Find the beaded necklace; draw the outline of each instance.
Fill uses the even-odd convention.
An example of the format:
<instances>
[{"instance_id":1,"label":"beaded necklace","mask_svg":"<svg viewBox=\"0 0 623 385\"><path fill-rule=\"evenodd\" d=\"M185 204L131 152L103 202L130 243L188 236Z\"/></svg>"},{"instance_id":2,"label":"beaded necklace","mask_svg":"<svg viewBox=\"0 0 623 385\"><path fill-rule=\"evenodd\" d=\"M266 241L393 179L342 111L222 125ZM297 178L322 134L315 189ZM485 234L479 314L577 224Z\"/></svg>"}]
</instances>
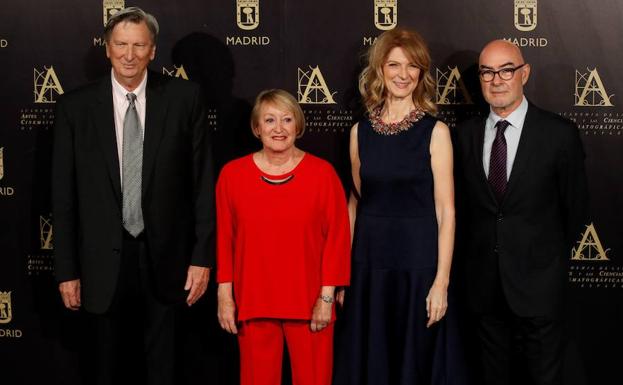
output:
<instances>
[{"instance_id":1,"label":"beaded necklace","mask_svg":"<svg viewBox=\"0 0 623 385\"><path fill-rule=\"evenodd\" d=\"M401 121L393 123L386 123L382 121L381 116L382 108L377 106L370 114L370 120L373 130L378 133L384 135L395 135L407 130L414 123L420 120L425 116L425 112L417 108L413 110Z\"/></svg>"}]
</instances>

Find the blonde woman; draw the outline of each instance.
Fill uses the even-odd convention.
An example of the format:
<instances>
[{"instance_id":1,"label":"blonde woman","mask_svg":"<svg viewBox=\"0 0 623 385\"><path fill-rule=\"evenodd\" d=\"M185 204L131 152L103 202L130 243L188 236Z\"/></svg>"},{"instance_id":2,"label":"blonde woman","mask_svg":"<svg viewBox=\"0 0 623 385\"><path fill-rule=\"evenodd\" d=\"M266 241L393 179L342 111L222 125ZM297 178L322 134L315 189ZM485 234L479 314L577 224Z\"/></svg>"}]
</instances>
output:
<instances>
[{"instance_id":1,"label":"blonde woman","mask_svg":"<svg viewBox=\"0 0 623 385\"><path fill-rule=\"evenodd\" d=\"M368 115L351 129L350 152L354 190L348 204L354 236L352 260L351 285L342 299L342 293L337 297L344 302L344 313L337 334L335 385L390 385L446 384L445 363L441 362L445 355L445 325L442 321L448 307L447 297L455 231L452 144L448 127L434 117L436 107L433 101L434 83L429 72L431 61L427 47L420 35L413 31L398 28L382 34L368 52L368 65L360 75L359 86Z\"/></svg>"},{"instance_id":2,"label":"blonde woman","mask_svg":"<svg viewBox=\"0 0 623 385\"><path fill-rule=\"evenodd\" d=\"M253 134L261 141L262 150L230 162L224 167L219 177L216 194L217 212L217 249L218 319L223 330L238 336L242 385L272 385L281 384L283 344L287 344L292 370L293 383L299 385L330 385L333 359L334 301L334 287L348 285L349 273L350 238L346 198L337 174L329 163L297 148L295 142L304 133L305 123L303 112L292 95L282 89L265 90L258 96L251 117Z\"/></svg>"}]
</instances>

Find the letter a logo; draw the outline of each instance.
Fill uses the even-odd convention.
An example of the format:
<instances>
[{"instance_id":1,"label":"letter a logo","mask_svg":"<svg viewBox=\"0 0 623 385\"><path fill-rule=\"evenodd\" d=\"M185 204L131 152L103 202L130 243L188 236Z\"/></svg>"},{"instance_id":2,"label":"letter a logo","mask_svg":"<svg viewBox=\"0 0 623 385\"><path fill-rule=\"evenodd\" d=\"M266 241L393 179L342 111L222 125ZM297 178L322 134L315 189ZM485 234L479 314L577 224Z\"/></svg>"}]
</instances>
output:
<instances>
[{"instance_id":1,"label":"letter a logo","mask_svg":"<svg viewBox=\"0 0 623 385\"><path fill-rule=\"evenodd\" d=\"M598 107L596 106L611 107L613 105L610 99L615 94L608 95L599 74L595 68L591 70L587 68L588 73L580 73L577 69L575 78L576 82L575 91L575 106L585 106Z\"/></svg>"},{"instance_id":2,"label":"letter a logo","mask_svg":"<svg viewBox=\"0 0 623 385\"><path fill-rule=\"evenodd\" d=\"M53 226L50 218L45 218L47 217L40 216L40 232L41 250L53 250L53 245L52 241L53 239Z\"/></svg>"},{"instance_id":3,"label":"letter a logo","mask_svg":"<svg viewBox=\"0 0 623 385\"><path fill-rule=\"evenodd\" d=\"M163 74L166 75L177 78L181 78L185 80L189 80L189 78L185 70L183 65L178 66L174 65L173 64L173 69L170 70L165 67L162 68Z\"/></svg>"},{"instance_id":4,"label":"letter a logo","mask_svg":"<svg viewBox=\"0 0 623 385\"><path fill-rule=\"evenodd\" d=\"M53 66L47 67L44 66L44 70L38 71L35 67L34 72L34 89L35 103L55 103L55 95L60 95L64 93L63 89L53 68Z\"/></svg>"},{"instance_id":5,"label":"letter a logo","mask_svg":"<svg viewBox=\"0 0 623 385\"><path fill-rule=\"evenodd\" d=\"M592 222L586 229L581 240L577 242L578 244L577 248L572 248L571 257L572 260L592 261L602 261L609 260L606 254L609 249L604 249Z\"/></svg>"},{"instance_id":6,"label":"letter a logo","mask_svg":"<svg viewBox=\"0 0 623 385\"><path fill-rule=\"evenodd\" d=\"M464 84L457 66L452 68L448 67L448 71L444 72L436 68L436 81L437 85L436 90L436 103L440 105L448 105L473 104L471 97Z\"/></svg>"},{"instance_id":7,"label":"letter a logo","mask_svg":"<svg viewBox=\"0 0 623 385\"><path fill-rule=\"evenodd\" d=\"M304 104L336 104L336 103L333 97L336 92L331 93L321 72L318 66L314 67L308 66L310 70L303 70L298 67L298 90L297 94L299 103Z\"/></svg>"}]
</instances>

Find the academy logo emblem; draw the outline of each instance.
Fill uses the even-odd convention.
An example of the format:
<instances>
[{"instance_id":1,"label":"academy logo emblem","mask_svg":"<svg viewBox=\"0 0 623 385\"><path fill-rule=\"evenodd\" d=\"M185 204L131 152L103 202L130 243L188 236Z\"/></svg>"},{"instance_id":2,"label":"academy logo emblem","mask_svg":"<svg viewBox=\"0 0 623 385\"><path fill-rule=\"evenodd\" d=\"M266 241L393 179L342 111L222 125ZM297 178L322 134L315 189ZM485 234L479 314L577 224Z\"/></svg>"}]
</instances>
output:
<instances>
[{"instance_id":1,"label":"academy logo emblem","mask_svg":"<svg viewBox=\"0 0 623 385\"><path fill-rule=\"evenodd\" d=\"M582 73L576 70L575 75L575 106L606 107L612 107L611 97L615 94L608 95L604 86L604 84L596 68L592 70L587 68L588 72Z\"/></svg>"},{"instance_id":2,"label":"academy logo emblem","mask_svg":"<svg viewBox=\"0 0 623 385\"><path fill-rule=\"evenodd\" d=\"M12 319L12 311L11 296L11 292L9 291L7 292L0 292L0 324L5 324L9 323Z\"/></svg>"},{"instance_id":3,"label":"academy logo emblem","mask_svg":"<svg viewBox=\"0 0 623 385\"><path fill-rule=\"evenodd\" d=\"M181 78L185 80L189 80L189 78L185 70L183 65L178 66L174 65L172 69L167 69L166 67L162 67L162 74L177 78Z\"/></svg>"},{"instance_id":4,"label":"academy logo emblem","mask_svg":"<svg viewBox=\"0 0 623 385\"><path fill-rule=\"evenodd\" d=\"M524 32L530 31L534 30L537 26L537 0L514 0L514 24L517 29Z\"/></svg>"},{"instance_id":5,"label":"academy logo emblem","mask_svg":"<svg viewBox=\"0 0 623 385\"><path fill-rule=\"evenodd\" d=\"M584 261L605 261L609 260L607 253L610 249L604 249L592 222L586 229L581 240L577 242L578 246L572 249L571 256L571 260Z\"/></svg>"},{"instance_id":6,"label":"academy logo emblem","mask_svg":"<svg viewBox=\"0 0 623 385\"><path fill-rule=\"evenodd\" d=\"M251 30L255 29L259 26L260 18L259 0L236 0L236 16L237 24L240 29L247 30Z\"/></svg>"},{"instance_id":7,"label":"academy logo emblem","mask_svg":"<svg viewBox=\"0 0 623 385\"><path fill-rule=\"evenodd\" d=\"M308 69L304 69L298 68L298 89L297 94L299 103L304 104L335 104L334 95L338 92L331 92L318 66L314 67L308 65Z\"/></svg>"},{"instance_id":8,"label":"academy logo emblem","mask_svg":"<svg viewBox=\"0 0 623 385\"><path fill-rule=\"evenodd\" d=\"M440 105L450 105L473 104L471 96L465 86L457 66L453 67L447 67L448 71L442 71L437 68L436 71L436 103Z\"/></svg>"},{"instance_id":9,"label":"academy logo emblem","mask_svg":"<svg viewBox=\"0 0 623 385\"><path fill-rule=\"evenodd\" d=\"M390 30L396 27L397 23L398 13L398 7L397 0L374 0L374 22L376 27L380 30Z\"/></svg>"},{"instance_id":10,"label":"academy logo emblem","mask_svg":"<svg viewBox=\"0 0 623 385\"><path fill-rule=\"evenodd\" d=\"M53 66L48 67L44 66L43 70L39 71L35 67L34 72L34 103L56 103L55 97L64 93L63 89L55 72Z\"/></svg>"},{"instance_id":11,"label":"academy logo emblem","mask_svg":"<svg viewBox=\"0 0 623 385\"><path fill-rule=\"evenodd\" d=\"M51 218L42 216L40 216L40 241L42 250L53 250L53 227L52 223Z\"/></svg>"},{"instance_id":12,"label":"academy logo emblem","mask_svg":"<svg viewBox=\"0 0 623 385\"><path fill-rule=\"evenodd\" d=\"M105 27L110 19L115 14L121 10L125 8L125 0L103 0L103 23Z\"/></svg>"}]
</instances>

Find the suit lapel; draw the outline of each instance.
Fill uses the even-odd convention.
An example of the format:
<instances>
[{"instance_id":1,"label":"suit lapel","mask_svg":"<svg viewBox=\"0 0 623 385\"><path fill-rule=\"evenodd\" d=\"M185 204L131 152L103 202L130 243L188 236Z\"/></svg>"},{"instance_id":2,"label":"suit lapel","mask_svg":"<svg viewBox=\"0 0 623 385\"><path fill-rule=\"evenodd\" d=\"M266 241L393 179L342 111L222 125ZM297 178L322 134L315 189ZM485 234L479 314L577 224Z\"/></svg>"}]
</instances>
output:
<instances>
[{"instance_id":1,"label":"suit lapel","mask_svg":"<svg viewBox=\"0 0 623 385\"><path fill-rule=\"evenodd\" d=\"M112 96L112 86L110 77L106 77L101 81L95 102L92 106L91 117L96 129L102 151L104 155L114 192L118 202L121 203L121 188L118 153L114 117L114 110Z\"/></svg>"},{"instance_id":2,"label":"suit lapel","mask_svg":"<svg viewBox=\"0 0 623 385\"><path fill-rule=\"evenodd\" d=\"M146 105L145 130L143 152L143 172L142 195L144 197L152 178L154 166L158 149L164 130L167 104L160 78L158 74L150 71L148 75L146 90Z\"/></svg>"},{"instance_id":3,"label":"suit lapel","mask_svg":"<svg viewBox=\"0 0 623 385\"><path fill-rule=\"evenodd\" d=\"M536 131L538 127L537 120L538 120L537 113L533 105L529 104L528 109L522 130L516 155L513 164L506 190L505 197L503 203L507 201L509 197L517 186L522 176L525 172L530 159L534 154L534 141L536 138Z\"/></svg>"},{"instance_id":4,"label":"suit lapel","mask_svg":"<svg viewBox=\"0 0 623 385\"><path fill-rule=\"evenodd\" d=\"M486 118L478 121L479 122L475 128L475 133L473 136L473 140L472 144L473 148L473 153L477 155L476 164L477 168L477 172L487 194L492 202L497 206L497 200L489 183L484 169L483 162L484 132L485 133Z\"/></svg>"}]
</instances>

